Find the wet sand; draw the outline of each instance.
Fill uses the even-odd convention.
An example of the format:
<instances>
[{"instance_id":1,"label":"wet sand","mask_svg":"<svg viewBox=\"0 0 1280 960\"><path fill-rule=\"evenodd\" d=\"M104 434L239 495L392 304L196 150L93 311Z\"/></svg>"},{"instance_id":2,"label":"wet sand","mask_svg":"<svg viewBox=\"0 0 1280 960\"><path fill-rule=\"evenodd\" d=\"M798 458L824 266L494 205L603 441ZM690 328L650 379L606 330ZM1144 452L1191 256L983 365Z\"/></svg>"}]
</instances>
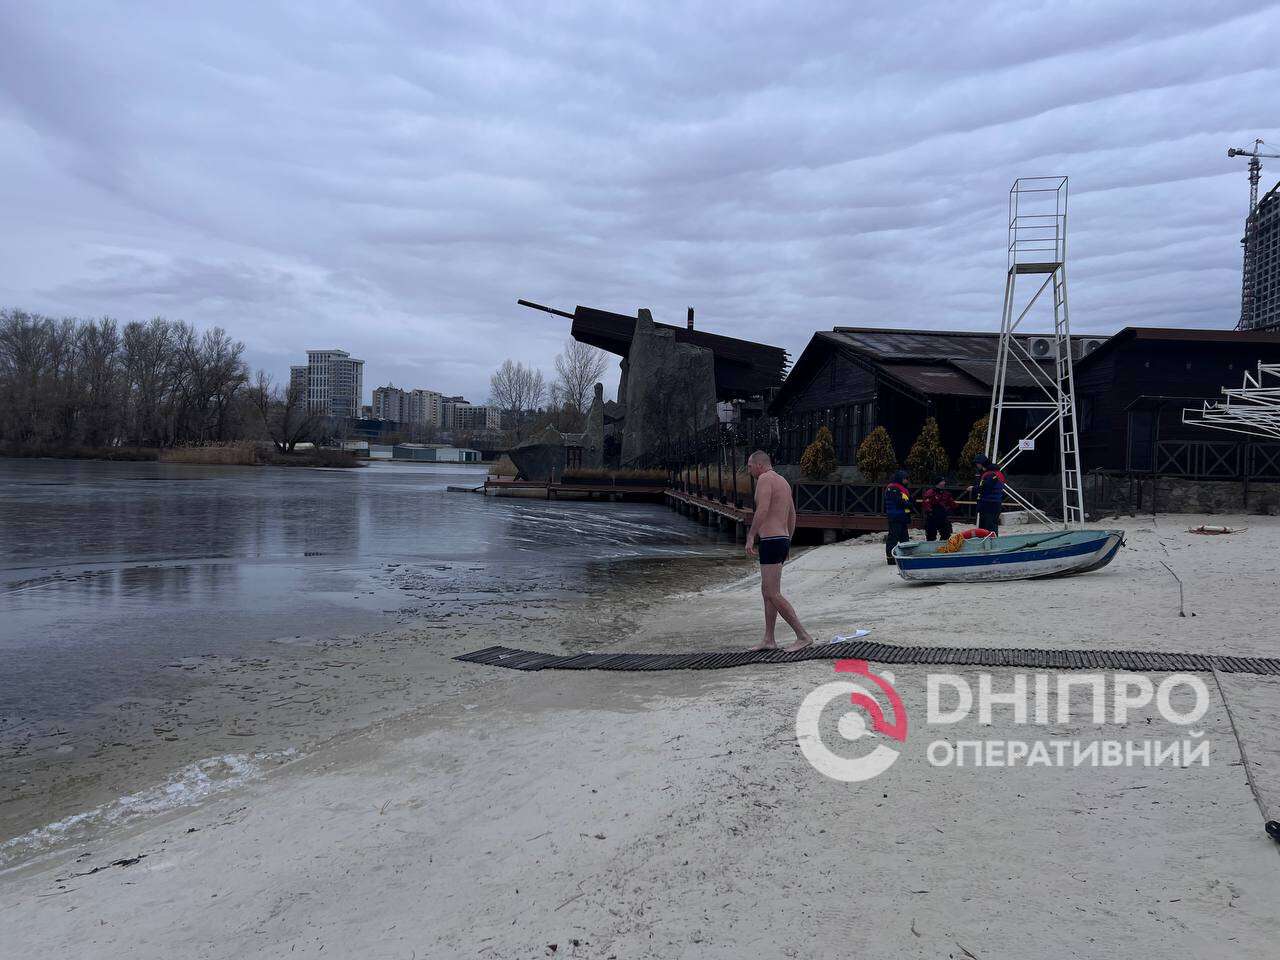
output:
<instances>
[{"instance_id":1,"label":"wet sand","mask_svg":"<svg viewBox=\"0 0 1280 960\"><path fill-rule=\"evenodd\" d=\"M538 646L552 636L567 650L585 649L634 632L645 608L673 590L722 578L725 571L748 570L746 559L697 558L622 561L602 568L582 596L497 594L487 599L444 603L435 615L412 609L408 624L365 634L289 639L258 644L252 652L228 656L209 654L173 659L161 681L149 683L148 694L104 703L84 720L21 726L6 736L0 811L0 869L72 840L92 838L111 825L215 795L315 750L335 737L459 695L481 681L451 657L498 642ZM419 572L407 568L398 576L399 587L411 593Z\"/></svg>"},{"instance_id":2,"label":"wet sand","mask_svg":"<svg viewBox=\"0 0 1280 960\"><path fill-rule=\"evenodd\" d=\"M1199 726L1213 746L1209 766L1047 768L933 767L916 739L886 773L867 784L838 783L816 774L797 749L794 713L805 695L834 676L829 662L719 671L627 674L554 672L528 674L460 664L454 694L347 737L180 815L141 823L0 879L0 918L20 955L106 957L442 956L699 957L1271 957L1280 934L1280 850L1265 835L1217 689ZM935 588L911 587L884 566L880 544L855 541L808 551L789 564L783 581L813 631L825 635L870 625L877 639L897 642L1192 650L1273 655L1280 520L1215 517L1250 529L1236 537L1202 538L1184 532L1197 517L1127 520L1131 545L1106 571L1059 580ZM753 640L759 609L755 579L734 576L649 609L618 648L685 650L744 646ZM1280 684L1265 676L1224 678L1261 789L1280 797L1280 760L1272 744L1280 717ZM1000 710L990 726L967 718L949 738L1024 737L1028 731ZM1172 739L1187 732L1144 707L1117 734ZM924 669L912 666L894 678L910 717L924 717ZM1088 718L1074 715L1053 736L1099 736ZM1178 617L1176 586L1158 560L1168 561L1187 583L1186 618ZM517 644L559 651L559 640L531 628Z\"/></svg>"}]
</instances>

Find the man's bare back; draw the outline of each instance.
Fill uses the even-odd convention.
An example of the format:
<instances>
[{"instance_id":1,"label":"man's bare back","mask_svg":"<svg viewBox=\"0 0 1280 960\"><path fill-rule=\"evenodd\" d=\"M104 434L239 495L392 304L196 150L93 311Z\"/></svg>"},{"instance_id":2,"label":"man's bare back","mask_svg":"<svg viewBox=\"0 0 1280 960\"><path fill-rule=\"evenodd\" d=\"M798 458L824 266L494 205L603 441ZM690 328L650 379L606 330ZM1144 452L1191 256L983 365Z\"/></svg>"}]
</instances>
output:
<instances>
[{"instance_id":1,"label":"man's bare back","mask_svg":"<svg viewBox=\"0 0 1280 960\"><path fill-rule=\"evenodd\" d=\"M760 517L752 522L760 538L781 537L791 537L794 530L794 504L790 485L782 476L771 470L758 477L756 491L756 501Z\"/></svg>"}]
</instances>

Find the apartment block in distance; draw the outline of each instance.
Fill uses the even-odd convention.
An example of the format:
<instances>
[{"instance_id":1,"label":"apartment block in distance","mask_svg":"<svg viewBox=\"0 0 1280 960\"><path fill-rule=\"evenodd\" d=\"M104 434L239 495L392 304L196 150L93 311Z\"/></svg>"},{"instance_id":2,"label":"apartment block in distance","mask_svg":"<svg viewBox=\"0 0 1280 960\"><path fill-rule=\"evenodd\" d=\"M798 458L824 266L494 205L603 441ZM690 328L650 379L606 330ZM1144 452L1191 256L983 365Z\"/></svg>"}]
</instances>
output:
<instances>
[{"instance_id":1,"label":"apartment block in distance","mask_svg":"<svg viewBox=\"0 0 1280 960\"><path fill-rule=\"evenodd\" d=\"M404 390L389 384L373 390L372 416L377 419L424 426L439 427L443 425L443 411L442 396L438 392L422 389Z\"/></svg>"},{"instance_id":2,"label":"apartment block in distance","mask_svg":"<svg viewBox=\"0 0 1280 960\"><path fill-rule=\"evenodd\" d=\"M363 388L363 360L352 358L346 350L307 350L307 393L309 406L314 409L320 409L325 415L333 417L355 417L359 415ZM291 381L300 376L299 368L291 368Z\"/></svg>"},{"instance_id":3,"label":"apartment block in distance","mask_svg":"<svg viewBox=\"0 0 1280 960\"><path fill-rule=\"evenodd\" d=\"M491 405L473 405L460 398L448 398L444 404L444 427L454 431L498 431L501 427L501 417L499 408Z\"/></svg>"}]
</instances>

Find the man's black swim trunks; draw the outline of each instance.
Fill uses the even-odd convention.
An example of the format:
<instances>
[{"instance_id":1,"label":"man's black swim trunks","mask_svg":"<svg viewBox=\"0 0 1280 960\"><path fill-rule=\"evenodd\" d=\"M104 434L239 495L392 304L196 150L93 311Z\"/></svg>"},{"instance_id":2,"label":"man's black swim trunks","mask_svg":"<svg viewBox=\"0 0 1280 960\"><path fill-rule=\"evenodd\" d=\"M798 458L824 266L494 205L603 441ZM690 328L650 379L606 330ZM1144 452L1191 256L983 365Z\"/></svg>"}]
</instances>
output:
<instances>
[{"instance_id":1,"label":"man's black swim trunks","mask_svg":"<svg viewBox=\"0 0 1280 960\"><path fill-rule=\"evenodd\" d=\"M758 556L760 565L770 565L784 563L789 554L790 538L784 536L763 538L759 539Z\"/></svg>"}]
</instances>

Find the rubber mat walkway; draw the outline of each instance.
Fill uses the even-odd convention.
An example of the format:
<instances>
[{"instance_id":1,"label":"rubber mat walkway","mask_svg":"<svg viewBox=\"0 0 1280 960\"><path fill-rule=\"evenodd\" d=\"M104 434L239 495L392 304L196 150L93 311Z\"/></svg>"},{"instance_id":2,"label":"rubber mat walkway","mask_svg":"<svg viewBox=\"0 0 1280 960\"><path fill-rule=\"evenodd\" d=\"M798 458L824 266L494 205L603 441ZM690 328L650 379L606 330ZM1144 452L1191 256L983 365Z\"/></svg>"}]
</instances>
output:
<instances>
[{"instance_id":1,"label":"rubber mat walkway","mask_svg":"<svg viewBox=\"0 0 1280 960\"><path fill-rule=\"evenodd\" d=\"M811 660L858 659L887 664L906 664L1084 670L1117 670L1151 672L1211 672L1280 675L1280 659L1236 657L1217 655L1115 650L1060 650L1017 648L976 648L903 646L866 641L820 644L791 654L780 650L661 654L647 653L593 653L557 655L495 645L453 658L460 661L527 671L550 670L599 670L628 671L721 669L760 663L789 663Z\"/></svg>"}]
</instances>

